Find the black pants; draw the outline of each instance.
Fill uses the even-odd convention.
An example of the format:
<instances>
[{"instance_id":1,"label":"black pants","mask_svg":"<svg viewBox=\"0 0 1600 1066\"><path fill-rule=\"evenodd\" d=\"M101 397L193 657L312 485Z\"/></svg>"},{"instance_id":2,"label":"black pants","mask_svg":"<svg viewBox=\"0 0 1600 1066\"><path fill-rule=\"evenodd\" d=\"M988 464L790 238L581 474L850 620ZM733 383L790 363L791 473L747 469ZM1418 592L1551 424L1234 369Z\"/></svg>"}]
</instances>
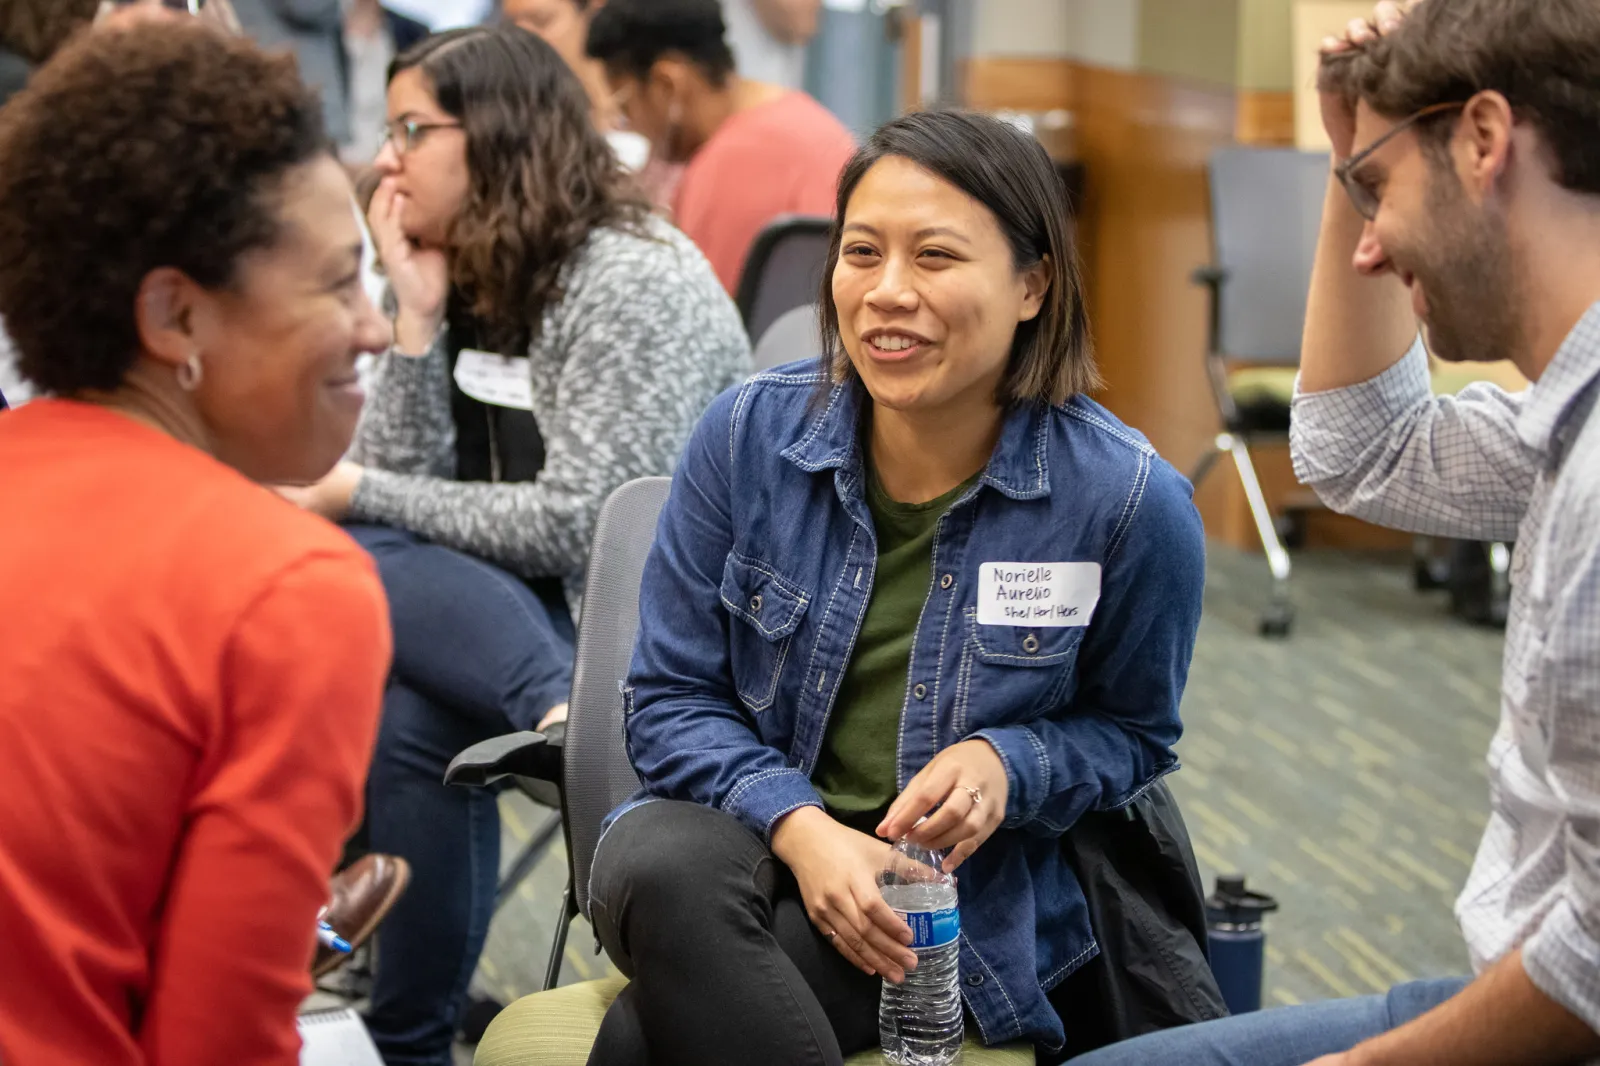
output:
<instances>
[{"instance_id":1,"label":"black pants","mask_svg":"<svg viewBox=\"0 0 1600 1066\"><path fill-rule=\"evenodd\" d=\"M810 923L794 876L753 833L728 814L691 802L655 801L628 812L610 829L599 848L591 880L591 911L597 933L610 958L632 980L607 1014L588 1062L594 1066L839 1066L844 1056L877 1046L880 979L863 973L848 963Z\"/></svg>"}]
</instances>

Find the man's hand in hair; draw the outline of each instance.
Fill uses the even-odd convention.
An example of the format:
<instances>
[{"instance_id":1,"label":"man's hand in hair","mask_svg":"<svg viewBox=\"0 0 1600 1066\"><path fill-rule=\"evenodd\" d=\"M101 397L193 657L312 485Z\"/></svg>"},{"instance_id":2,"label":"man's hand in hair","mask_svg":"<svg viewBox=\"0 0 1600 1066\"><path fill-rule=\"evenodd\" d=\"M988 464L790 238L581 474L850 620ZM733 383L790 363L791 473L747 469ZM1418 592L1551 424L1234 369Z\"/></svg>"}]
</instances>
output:
<instances>
[{"instance_id":1,"label":"man's hand in hair","mask_svg":"<svg viewBox=\"0 0 1600 1066\"><path fill-rule=\"evenodd\" d=\"M769 33L783 43L795 45L807 43L816 35L820 18L821 0L751 0L758 16Z\"/></svg>"},{"instance_id":2,"label":"man's hand in hair","mask_svg":"<svg viewBox=\"0 0 1600 1066\"><path fill-rule=\"evenodd\" d=\"M1331 58L1336 62L1338 56L1354 47L1363 46L1399 28L1414 3L1399 3L1394 0L1384 0L1377 5L1371 20L1356 18L1350 21L1344 35L1324 38L1321 45L1321 53L1325 61ZM1329 135L1333 154L1336 160L1346 159L1352 154L1355 123L1355 103L1337 92L1323 91L1320 95L1320 106L1324 127Z\"/></svg>"}]
</instances>

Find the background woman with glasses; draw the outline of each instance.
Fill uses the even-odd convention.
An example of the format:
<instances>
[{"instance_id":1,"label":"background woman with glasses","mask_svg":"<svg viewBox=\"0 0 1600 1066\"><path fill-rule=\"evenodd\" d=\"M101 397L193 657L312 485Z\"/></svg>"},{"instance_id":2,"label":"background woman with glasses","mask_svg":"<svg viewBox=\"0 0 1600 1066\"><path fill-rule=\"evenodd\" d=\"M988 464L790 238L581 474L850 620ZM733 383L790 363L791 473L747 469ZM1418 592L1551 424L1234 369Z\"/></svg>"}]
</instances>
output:
<instances>
[{"instance_id":1,"label":"background woman with glasses","mask_svg":"<svg viewBox=\"0 0 1600 1066\"><path fill-rule=\"evenodd\" d=\"M447 789L441 779L451 757L486 737L534 727L565 704L570 683L572 624L595 514L609 492L631 477L669 473L698 415L716 394L748 372L748 346L738 316L703 257L683 236L650 213L591 121L590 102L577 78L547 44L513 25L437 34L399 57L390 71L388 141L375 162L382 177L368 214L393 296L395 348L381 359L351 462L300 496L305 505L353 526L380 566L396 630L396 660L369 789L370 846L410 860L413 883L386 923L369 1025L389 1063L447 1063L457 1018L491 918L500 838L495 798L488 791Z\"/></svg>"}]
</instances>

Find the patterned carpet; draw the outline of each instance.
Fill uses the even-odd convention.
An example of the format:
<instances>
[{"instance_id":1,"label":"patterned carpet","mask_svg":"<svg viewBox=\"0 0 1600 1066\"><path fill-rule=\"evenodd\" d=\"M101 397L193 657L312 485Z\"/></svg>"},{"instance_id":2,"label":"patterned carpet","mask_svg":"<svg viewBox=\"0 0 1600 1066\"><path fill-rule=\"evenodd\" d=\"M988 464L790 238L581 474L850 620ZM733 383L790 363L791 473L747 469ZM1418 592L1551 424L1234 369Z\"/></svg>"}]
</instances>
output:
<instances>
[{"instance_id":1,"label":"patterned carpet","mask_svg":"<svg viewBox=\"0 0 1600 1066\"><path fill-rule=\"evenodd\" d=\"M1254 628L1268 588L1261 557L1212 546L1204 619L1183 710L1188 731L1179 748L1185 768L1173 778L1208 885L1217 872L1245 871L1253 887L1277 896L1283 909L1269 919L1265 1002L1270 1006L1381 990L1406 978L1464 973L1468 964L1450 911L1487 814L1484 756L1495 723L1502 637L1498 632L1468 626L1447 615L1441 593L1415 593L1406 561L1313 553L1296 557L1294 583L1298 614L1294 635L1287 641L1263 641ZM540 987L565 870L559 837L553 850L497 917L476 983L480 991L505 1001ZM563 981L600 976L607 969L582 921L574 924L566 951ZM507 859L549 813L517 796L503 800Z\"/></svg>"}]
</instances>

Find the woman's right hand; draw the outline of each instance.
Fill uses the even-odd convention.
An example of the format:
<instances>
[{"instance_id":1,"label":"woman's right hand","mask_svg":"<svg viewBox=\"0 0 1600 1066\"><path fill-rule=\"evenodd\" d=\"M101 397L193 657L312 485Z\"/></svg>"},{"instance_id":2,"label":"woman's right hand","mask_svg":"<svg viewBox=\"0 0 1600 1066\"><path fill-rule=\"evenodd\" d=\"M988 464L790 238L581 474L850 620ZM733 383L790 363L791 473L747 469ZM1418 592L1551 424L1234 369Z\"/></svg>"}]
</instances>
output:
<instances>
[{"instance_id":1,"label":"woman's right hand","mask_svg":"<svg viewBox=\"0 0 1600 1066\"><path fill-rule=\"evenodd\" d=\"M913 937L905 921L884 901L875 879L888 858L889 844L839 824L818 807L797 808L781 820L772 832L772 851L796 876L809 918L846 959L868 974L879 975L896 984L904 980L905 972L916 965L916 953L907 946Z\"/></svg>"},{"instance_id":2,"label":"woman's right hand","mask_svg":"<svg viewBox=\"0 0 1600 1066\"><path fill-rule=\"evenodd\" d=\"M449 265L445 254L437 249L420 247L405 234L402 221L407 199L398 191L393 178L385 178L380 182L369 207L368 220L383 268L393 291L398 307L395 329L396 344L400 351L412 354L424 354L443 324L449 287Z\"/></svg>"}]
</instances>

